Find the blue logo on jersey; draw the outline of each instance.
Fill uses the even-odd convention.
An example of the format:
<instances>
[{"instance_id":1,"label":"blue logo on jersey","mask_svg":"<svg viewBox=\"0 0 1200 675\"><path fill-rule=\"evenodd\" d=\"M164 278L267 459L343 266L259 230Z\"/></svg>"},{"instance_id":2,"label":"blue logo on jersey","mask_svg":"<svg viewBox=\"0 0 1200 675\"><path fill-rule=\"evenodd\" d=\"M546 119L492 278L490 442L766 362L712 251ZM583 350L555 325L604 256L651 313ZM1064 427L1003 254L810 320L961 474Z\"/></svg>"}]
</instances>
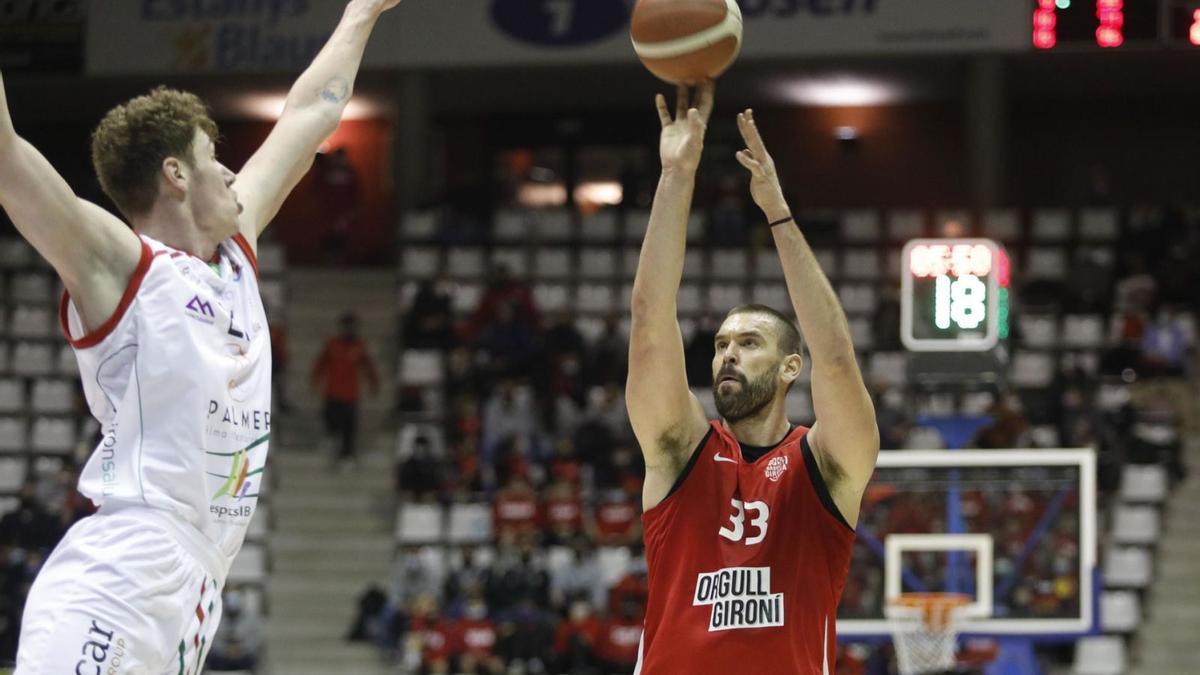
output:
<instances>
[{"instance_id":1,"label":"blue logo on jersey","mask_svg":"<svg viewBox=\"0 0 1200 675\"><path fill-rule=\"evenodd\" d=\"M493 0L491 7L491 18L499 29L517 40L537 46L560 47L582 46L602 40L618 32L627 25L629 16L629 3L625 0Z\"/></svg>"}]
</instances>

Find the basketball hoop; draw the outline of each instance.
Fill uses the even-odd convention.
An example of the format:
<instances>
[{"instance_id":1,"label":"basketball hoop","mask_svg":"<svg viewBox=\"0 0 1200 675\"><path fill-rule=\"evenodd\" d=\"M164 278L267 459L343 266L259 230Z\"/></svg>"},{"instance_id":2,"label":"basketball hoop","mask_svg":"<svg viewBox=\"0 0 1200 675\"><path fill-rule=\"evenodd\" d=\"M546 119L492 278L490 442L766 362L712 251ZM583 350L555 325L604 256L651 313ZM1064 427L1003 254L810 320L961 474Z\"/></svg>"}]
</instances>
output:
<instances>
[{"instance_id":1,"label":"basketball hoop","mask_svg":"<svg viewBox=\"0 0 1200 675\"><path fill-rule=\"evenodd\" d=\"M923 675L951 670L956 666L955 654L958 633L972 600L968 595L953 593L905 593L889 601L885 611L894 641L900 675Z\"/></svg>"}]
</instances>

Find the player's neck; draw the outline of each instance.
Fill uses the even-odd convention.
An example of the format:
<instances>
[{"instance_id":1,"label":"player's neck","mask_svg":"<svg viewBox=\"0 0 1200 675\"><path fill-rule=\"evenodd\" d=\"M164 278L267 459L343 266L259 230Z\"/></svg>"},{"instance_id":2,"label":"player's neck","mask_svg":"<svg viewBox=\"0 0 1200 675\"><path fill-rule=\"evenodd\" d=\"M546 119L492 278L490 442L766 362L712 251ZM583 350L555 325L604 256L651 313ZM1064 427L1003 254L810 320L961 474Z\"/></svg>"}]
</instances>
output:
<instances>
[{"instance_id":1,"label":"player's neck","mask_svg":"<svg viewBox=\"0 0 1200 675\"><path fill-rule=\"evenodd\" d=\"M783 398L779 398L758 414L732 423L726 420L721 420L724 426L739 443L756 447L770 447L779 443L791 429L791 425L785 414Z\"/></svg>"},{"instance_id":2,"label":"player's neck","mask_svg":"<svg viewBox=\"0 0 1200 675\"><path fill-rule=\"evenodd\" d=\"M185 204L160 199L146 216L132 221L135 231L161 242L166 245L206 261L214 257L218 243L210 242L198 228L190 210Z\"/></svg>"}]
</instances>

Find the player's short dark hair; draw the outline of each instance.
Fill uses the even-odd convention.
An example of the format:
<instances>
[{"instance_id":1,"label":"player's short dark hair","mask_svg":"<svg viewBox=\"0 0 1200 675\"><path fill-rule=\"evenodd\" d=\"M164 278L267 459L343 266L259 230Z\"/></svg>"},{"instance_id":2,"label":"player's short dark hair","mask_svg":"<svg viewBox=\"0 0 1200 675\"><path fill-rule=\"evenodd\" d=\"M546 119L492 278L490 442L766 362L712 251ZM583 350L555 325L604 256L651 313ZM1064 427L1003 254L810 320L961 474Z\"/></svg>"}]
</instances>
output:
<instances>
[{"instance_id":1,"label":"player's short dark hair","mask_svg":"<svg viewBox=\"0 0 1200 675\"><path fill-rule=\"evenodd\" d=\"M177 157L194 167L193 144L197 128L206 133L216 142L218 130L205 105L197 95L160 86L146 95L137 97L109 111L92 134L92 161L102 189L128 219L149 212L158 196L160 167L167 157Z\"/></svg>"},{"instance_id":2,"label":"player's short dark hair","mask_svg":"<svg viewBox=\"0 0 1200 675\"><path fill-rule=\"evenodd\" d=\"M781 354L785 356L793 354L802 355L803 344L801 336L795 322L785 314L768 306L759 304L745 304L734 307L727 313L726 319L734 315L747 313L765 315L771 317L776 326L777 338L777 346Z\"/></svg>"}]
</instances>

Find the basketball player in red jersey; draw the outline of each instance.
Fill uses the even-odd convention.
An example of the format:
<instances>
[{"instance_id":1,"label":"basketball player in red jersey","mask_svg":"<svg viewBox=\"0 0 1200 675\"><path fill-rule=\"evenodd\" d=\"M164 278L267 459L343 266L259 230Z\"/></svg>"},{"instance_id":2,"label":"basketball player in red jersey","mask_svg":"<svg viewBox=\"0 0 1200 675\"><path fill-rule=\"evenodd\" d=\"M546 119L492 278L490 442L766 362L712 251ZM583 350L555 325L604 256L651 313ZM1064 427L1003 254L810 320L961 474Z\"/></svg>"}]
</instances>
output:
<instances>
[{"instance_id":1,"label":"basketball player in red jersey","mask_svg":"<svg viewBox=\"0 0 1200 675\"><path fill-rule=\"evenodd\" d=\"M683 269L688 215L707 122L713 106L713 85L700 86L697 107L688 108L689 91L680 90L673 120L662 95L656 100L662 128L660 147L662 170L633 289L627 406L648 469L643 494L645 539L650 591L638 675L735 675L745 673L826 675L834 669L836 611L848 570L861 497L875 466L879 444L874 409L858 368L844 312L784 200L776 172L749 110L738 116L739 127L748 147L737 156L750 173L752 195L770 223L796 316L808 340L812 363L812 398L817 420L810 429L791 425L785 415L785 396L802 371L801 338L793 321L775 309L751 304L731 310L716 335L713 392L720 420L710 421L686 382L683 344L676 316L676 297Z\"/></svg>"}]
</instances>

